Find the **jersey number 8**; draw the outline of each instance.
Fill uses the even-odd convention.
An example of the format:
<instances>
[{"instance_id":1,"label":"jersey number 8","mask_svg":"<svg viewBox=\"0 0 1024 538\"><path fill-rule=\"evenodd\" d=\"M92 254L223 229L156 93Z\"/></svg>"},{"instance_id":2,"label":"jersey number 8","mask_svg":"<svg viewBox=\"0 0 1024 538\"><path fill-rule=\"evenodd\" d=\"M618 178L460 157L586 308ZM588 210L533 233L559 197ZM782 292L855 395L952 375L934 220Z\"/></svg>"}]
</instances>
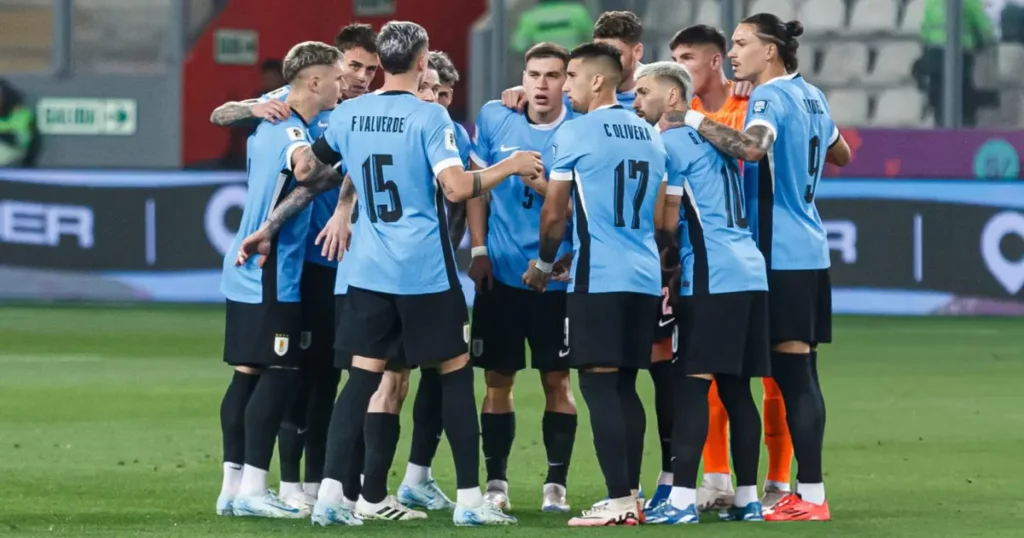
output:
<instances>
[{"instance_id":1,"label":"jersey number 8","mask_svg":"<svg viewBox=\"0 0 1024 538\"><path fill-rule=\"evenodd\" d=\"M397 222L403 215L403 210L397 185L393 181L384 179L384 167L393 165L393 159L392 155L373 154L362 164L362 173L364 181L367 211L371 222L376 224L379 220L387 223ZM375 193L390 195L390 206L386 204L375 205Z\"/></svg>"}]
</instances>

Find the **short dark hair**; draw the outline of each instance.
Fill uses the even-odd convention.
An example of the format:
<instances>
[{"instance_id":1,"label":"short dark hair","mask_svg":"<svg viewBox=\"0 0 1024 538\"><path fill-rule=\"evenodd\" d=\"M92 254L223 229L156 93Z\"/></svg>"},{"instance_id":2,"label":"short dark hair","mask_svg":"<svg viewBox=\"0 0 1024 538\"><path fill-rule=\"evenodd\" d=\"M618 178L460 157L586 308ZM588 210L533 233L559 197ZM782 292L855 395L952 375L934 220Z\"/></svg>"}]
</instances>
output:
<instances>
[{"instance_id":1,"label":"short dark hair","mask_svg":"<svg viewBox=\"0 0 1024 538\"><path fill-rule=\"evenodd\" d=\"M673 50L682 45L713 45L720 51L723 56L727 54L727 43L726 38L722 32L711 26L703 24L697 24L684 29L675 34L670 43L669 49Z\"/></svg>"},{"instance_id":2,"label":"short dark hair","mask_svg":"<svg viewBox=\"0 0 1024 538\"><path fill-rule=\"evenodd\" d=\"M446 53L439 51L430 51L428 58L428 64L430 68L436 70L441 84L445 86L454 87L456 83L460 80L459 74L450 58Z\"/></svg>"},{"instance_id":3,"label":"short dark hair","mask_svg":"<svg viewBox=\"0 0 1024 538\"><path fill-rule=\"evenodd\" d=\"M593 39L605 38L610 39L620 39L629 44L634 45L641 42L643 35L643 26L641 20L635 13L628 11L608 11L602 13L595 24L592 35Z\"/></svg>"},{"instance_id":4,"label":"short dark hair","mask_svg":"<svg viewBox=\"0 0 1024 538\"><path fill-rule=\"evenodd\" d=\"M570 59L579 59L588 60L595 59L600 60L612 70L612 74L619 79L615 85L622 81L623 71L621 63L621 54L619 50L608 44L591 42L580 45L573 49L570 55Z\"/></svg>"},{"instance_id":5,"label":"short dark hair","mask_svg":"<svg viewBox=\"0 0 1024 538\"><path fill-rule=\"evenodd\" d=\"M320 42L308 41L295 45L286 55L283 62L282 75L289 84L306 68L320 65L327 66L333 65L341 59L341 52L335 47Z\"/></svg>"},{"instance_id":6,"label":"short dark hair","mask_svg":"<svg viewBox=\"0 0 1024 538\"><path fill-rule=\"evenodd\" d=\"M533 46L525 53L525 60L527 63L531 60L537 58L556 58L563 61L564 66L567 66L570 56L569 50L562 46L551 42L543 42Z\"/></svg>"},{"instance_id":7,"label":"short dark hair","mask_svg":"<svg viewBox=\"0 0 1024 538\"><path fill-rule=\"evenodd\" d=\"M335 46L343 53L355 48L361 48L372 54L377 54L377 35L369 24L354 23L346 26L341 29L335 38Z\"/></svg>"},{"instance_id":8,"label":"short dark hair","mask_svg":"<svg viewBox=\"0 0 1024 538\"><path fill-rule=\"evenodd\" d=\"M280 73L282 72L283 66L282 61L278 59L268 59L263 61L261 65L261 72L274 71Z\"/></svg>"},{"instance_id":9,"label":"short dark hair","mask_svg":"<svg viewBox=\"0 0 1024 538\"><path fill-rule=\"evenodd\" d=\"M779 57L782 61L787 72L791 73L797 71L799 64L797 54L799 45L796 38L802 35L804 30L801 22L796 20L783 23L780 18L773 14L765 13L760 13L751 16L740 22L744 24L750 24L756 27L758 36L762 41L776 43Z\"/></svg>"},{"instance_id":10,"label":"short dark hair","mask_svg":"<svg viewBox=\"0 0 1024 538\"><path fill-rule=\"evenodd\" d=\"M391 21L384 25L378 35L377 46L381 66L385 72L396 75L405 73L412 70L417 57L421 52L425 52L429 43L428 34L423 27L413 22L401 21Z\"/></svg>"}]
</instances>

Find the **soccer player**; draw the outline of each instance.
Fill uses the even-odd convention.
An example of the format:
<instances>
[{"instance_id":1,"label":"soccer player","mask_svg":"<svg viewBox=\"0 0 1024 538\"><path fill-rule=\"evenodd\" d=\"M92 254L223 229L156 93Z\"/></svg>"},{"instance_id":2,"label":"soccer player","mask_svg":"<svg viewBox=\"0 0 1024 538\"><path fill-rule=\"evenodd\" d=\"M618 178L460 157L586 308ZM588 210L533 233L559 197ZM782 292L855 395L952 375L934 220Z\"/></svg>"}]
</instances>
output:
<instances>
[{"instance_id":1,"label":"soccer player","mask_svg":"<svg viewBox=\"0 0 1024 538\"><path fill-rule=\"evenodd\" d=\"M734 93L734 85L751 83L742 81L735 83L727 79L722 69L727 53L725 36L715 28L705 25L695 25L682 30L675 35L670 44L673 60L685 67L692 77L694 93L691 108L706 115L711 120L739 130L745 122L749 100ZM698 492L698 509L702 511L716 509L723 510L732 506L735 493L732 484L728 445L728 416L718 394L717 385L713 380L708 402L710 410L708 435L703 454L704 480ZM777 385L770 377L763 377L764 397L763 404L764 436L769 458L768 474L761 503L766 508L770 508L789 491L791 465L793 450L786 424L784 403Z\"/></svg>"},{"instance_id":2,"label":"soccer player","mask_svg":"<svg viewBox=\"0 0 1024 538\"><path fill-rule=\"evenodd\" d=\"M338 263L325 257L313 242L334 212L338 198L338 191L333 189L323 193L312 203L310 230L300 291L303 308L303 330L299 343L303 355L303 384L291 405L279 435L279 455L281 471L280 498L289 505L307 511L312 508L323 472L327 431L341 373L334 365L334 306L333 293ZM335 45L342 53L342 69L345 82L341 98L349 99L364 95L377 72L376 33L367 24L351 24L341 29L335 38ZM236 125L260 116L274 122L276 107L286 100L291 88L286 85L251 102L225 104L214 111L211 121L220 125ZM309 124L310 137L315 140L327 126L330 111L325 111ZM358 485L362 463L353 461L349 482ZM305 483L300 483L300 467L305 451ZM287 118L291 111L286 108L283 118Z\"/></svg>"},{"instance_id":3,"label":"soccer player","mask_svg":"<svg viewBox=\"0 0 1024 538\"><path fill-rule=\"evenodd\" d=\"M569 521L570 526L638 525L642 514L637 492L644 437L633 428L644 423L644 411L635 386L637 371L648 367L661 285L659 253L655 240L655 206L664 200L667 156L658 133L635 114L616 102L616 88L620 87L623 73L619 50L607 44L588 43L573 50L567 72L567 84L573 109L587 114L561 126L552 145L553 163L541 217L539 256L523 276L524 283L536 291L545 290L565 234L567 203L572 195L575 237L571 279L567 299L567 332L572 366L579 369L580 389L590 411L595 447L608 490L608 499Z\"/></svg>"},{"instance_id":4,"label":"soccer player","mask_svg":"<svg viewBox=\"0 0 1024 538\"><path fill-rule=\"evenodd\" d=\"M300 186L273 212L261 228L242 243L240 259L267 252L282 224L300 212L318 193L342 182L336 166L345 158L352 179L342 186L341 199L350 209L357 195L363 210L354 225L351 246L346 258L347 293L341 297L336 348L353 354L350 378L339 395L332 415L326 469L312 517L315 525L362 524L345 503L341 480L344 464L354 454L369 402L379 386L387 357L396 357L400 348L408 365L439 369L442 386L443 425L455 459L458 493L453 518L456 525L514 524L516 520L484 501L479 486L479 434L468 353L468 319L445 223L443 195L458 201L480 196L511 175L541 175L544 167L538 154L520 151L484 171L466 172L459 157L454 128L444 108L414 96L427 65L428 39L425 29L412 22L389 22L379 32L378 49L386 80L380 92L341 104L331 116L327 130L304 157ZM372 445L379 440L367 435L367 454L383 448Z\"/></svg>"},{"instance_id":5,"label":"soccer player","mask_svg":"<svg viewBox=\"0 0 1024 538\"><path fill-rule=\"evenodd\" d=\"M292 48L284 59L283 75L292 88L285 102L293 113L279 124L263 121L248 141L248 196L240 227L231 252L225 257L221 289L227 300L224 360L237 368L220 407L224 444L224 479L217 505L217 514L287 518L303 517L300 509L287 505L267 489L267 474L277 434L291 395L301 386L300 367L305 357L301 350L302 314L300 290L310 215L307 211L283 228L267 252L266 264L246 263L236 267L234 251L295 185L294 178L299 152L311 148L307 125L323 111L335 108L342 88L341 53L330 45L307 41Z\"/></svg>"},{"instance_id":6,"label":"soccer player","mask_svg":"<svg viewBox=\"0 0 1024 538\"><path fill-rule=\"evenodd\" d=\"M429 62L438 72L440 83L437 93L437 102L446 108L450 107L454 97L454 87L459 81L459 74L454 65L446 53L439 51L431 51ZM449 231L453 245L456 249L461 245L466 231L466 208L465 203L456 203L447 202L448 209ZM471 149L472 143L467 131L460 123L454 122L457 141L461 154L465 153L465 159L468 167L469 152Z\"/></svg>"},{"instance_id":7,"label":"soccer player","mask_svg":"<svg viewBox=\"0 0 1024 538\"><path fill-rule=\"evenodd\" d=\"M491 192L489 205L483 198L467 201L473 257L468 273L476 285L472 330L471 351L475 365L484 370L487 389L480 418L487 479L487 500L502 508L509 508L507 469L516 429L512 390L517 372L527 367L525 343L529 341L532 365L539 373L546 400L542 426L548 469L543 489L542 511L568 512L565 496L566 480L578 421L569 377L569 351L564 334L566 283L552 283L543 294L529 290L522 282L522 275L537 256L541 209L548 184L543 178L536 179L515 177ZM547 153L557 132L574 115L561 101L570 51L551 43L540 43L527 51L523 80L530 102L522 113L506 108L498 100L485 104L478 116L474 149L472 155L474 169L482 169L519 149ZM572 250L567 236L557 250L560 257Z\"/></svg>"},{"instance_id":8,"label":"soccer player","mask_svg":"<svg viewBox=\"0 0 1024 538\"><path fill-rule=\"evenodd\" d=\"M762 509L757 497L757 472L761 431L760 418L750 388L750 378L769 374L767 302L767 281L764 260L748 227L746 207L737 162L717 150L690 127L667 128L666 114L683 115L689 108L692 80L684 67L670 62L660 62L643 66L638 72L636 107L639 115L662 129L662 137L670 157L668 200L661 227L672 232L681 225L681 248L674 245L666 251L666 267L681 267L672 294L680 294L677 345L672 369L674 394L673 463L673 486L668 499L649 507L645 515L649 524L698 523L696 480L708 424L708 395L713 378L717 382L732 425L732 451L737 472L738 487L733 504L722 515L724 520L763 521ZM682 196L682 214L676 209Z\"/></svg>"},{"instance_id":9,"label":"soccer player","mask_svg":"<svg viewBox=\"0 0 1024 538\"><path fill-rule=\"evenodd\" d=\"M748 218L768 268L771 370L785 401L786 417L798 465L797 495L789 494L764 514L767 521L830 520L822 477L822 449L825 421L825 406L817 374L817 344L831 342L831 289L828 272L830 264L827 236L814 203L814 194L826 161L843 167L850 160L850 150L830 116L828 105L821 91L807 82L797 72L797 39L804 31L799 21L782 22L774 15L760 13L747 18L735 30L729 55L737 78L755 83L744 132L706 119L704 114L691 110L685 114L685 122L726 154L750 163L743 168L748 184L756 185L756 214Z\"/></svg>"}]
</instances>

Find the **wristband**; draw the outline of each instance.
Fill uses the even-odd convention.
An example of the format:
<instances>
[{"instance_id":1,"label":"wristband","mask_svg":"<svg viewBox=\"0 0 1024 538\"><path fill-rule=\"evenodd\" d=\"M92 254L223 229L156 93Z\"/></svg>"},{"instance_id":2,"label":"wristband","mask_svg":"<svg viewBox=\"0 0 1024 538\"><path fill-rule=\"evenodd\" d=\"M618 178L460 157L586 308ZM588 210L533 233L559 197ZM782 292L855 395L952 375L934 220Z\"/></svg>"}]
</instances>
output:
<instances>
[{"instance_id":1,"label":"wristband","mask_svg":"<svg viewBox=\"0 0 1024 538\"><path fill-rule=\"evenodd\" d=\"M698 129L705 118L705 115L701 113L694 110L688 110L685 114L684 123L694 129Z\"/></svg>"},{"instance_id":2,"label":"wristband","mask_svg":"<svg viewBox=\"0 0 1024 538\"><path fill-rule=\"evenodd\" d=\"M553 262L545 262L538 259L535 264L536 268L543 273L548 274L552 273L553 267Z\"/></svg>"},{"instance_id":3,"label":"wristband","mask_svg":"<svg viewBox=\"0 0 1024 538\"><path fill-rule=\"evenodd\" d=\"M488 255L488 250L486 246L480 246L476 247L471 247L471 254L472 258L474 258Z\"/></svg>"}]
</instances>

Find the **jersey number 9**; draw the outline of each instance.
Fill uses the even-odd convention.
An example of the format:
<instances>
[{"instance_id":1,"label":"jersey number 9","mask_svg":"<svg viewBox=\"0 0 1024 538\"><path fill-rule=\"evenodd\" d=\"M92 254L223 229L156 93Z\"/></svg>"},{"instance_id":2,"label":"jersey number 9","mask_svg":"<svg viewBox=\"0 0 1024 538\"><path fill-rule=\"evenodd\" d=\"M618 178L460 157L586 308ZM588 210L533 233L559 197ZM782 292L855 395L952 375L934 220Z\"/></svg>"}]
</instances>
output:
<instances>
[{"instance_id":1,"label":"jersey number 9","mask_svg":"<svg viewBox=\"0 0 1024 538\"><path fill-rule=\"evenodd\" d=\"M626 167L628 162L629 179L638 180L638 184L633 199L633 215L630 225L630 229L640 229L640 209L646 193L649 175L649 162L629 160L620 162L615 168L614 189L614 198L615 227L625 227L624 212L624 206Z\"/></svg>"},{"instance_id":2,"label":"jersey number 9","mask_svg":"<svg viewBox=\"0 0 1024 538\"><path fill-rule=\"evenodd\" d=\"M362 164L362 172L365 190L367 212L371 222L376 224L378 220L388 223L397 222L402 216L403 210L397 185L393 181L384 179L384 167L393 165L393 159L392 155L373 154ZM374 200L377 193L382 194L388 193L391 205L385 204L376 205Z\"/></svg>"},{"instance_id":3,"label":"jersey number 9","mask_svg":"<svg viewBox=\"0 0 1024 538\"><path fill-rule=\"evenodd\" d=\"M819 136L815 136L810 139L809 146L809 152L808 171L809 179L804 194L804 198L807 203L811 203L814 198L817 184L820 180L821 166L821 160L819 156L820 140Z\"/></svg>"}]
</instances>

